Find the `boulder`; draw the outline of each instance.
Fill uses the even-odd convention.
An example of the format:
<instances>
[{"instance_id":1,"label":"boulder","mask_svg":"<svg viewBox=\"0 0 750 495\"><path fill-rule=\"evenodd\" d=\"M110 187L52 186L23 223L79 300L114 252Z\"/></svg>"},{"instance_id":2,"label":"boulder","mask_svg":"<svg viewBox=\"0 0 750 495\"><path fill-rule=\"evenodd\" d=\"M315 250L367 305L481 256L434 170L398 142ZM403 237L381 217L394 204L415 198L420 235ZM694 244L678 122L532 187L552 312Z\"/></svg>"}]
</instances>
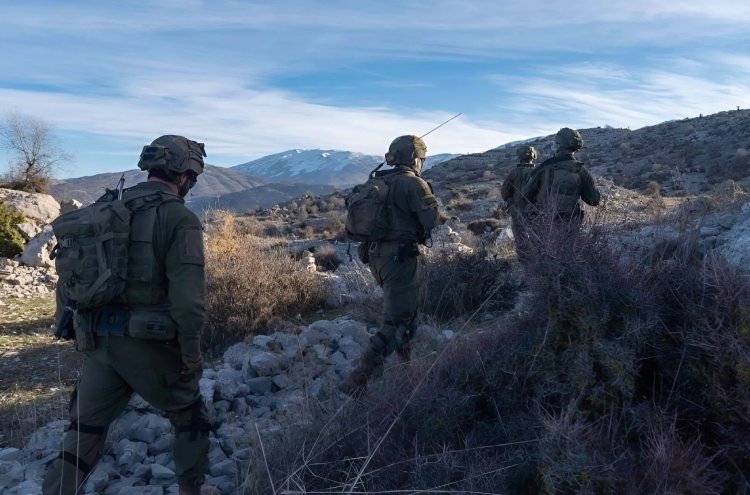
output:
<instances>
[{"instance_id":1,"label":"boulder","mask_svg":"<svg viewBox=\"0 0 750 495\"><path fill-rule=\"evenodd\" d=\"M50 254L56 241L51 225L46 225L40 234L28 242L23 252L20 256L20 261L27 266L40 267L50 267L54 266L54 262L50 258Z\"/></svg>"},{"instance_id":2,"label":"boulder","mask_svg":"<svg viewBox=\"0 0 750 495\"><path fill-rule=\"evenodd\" d=\"M47 194L33 193L0 188L0 200L26 218L29 219L37 220L44 224L48 223L60 214L60 205L52 196Z\"/></svg>"}]
</instances>

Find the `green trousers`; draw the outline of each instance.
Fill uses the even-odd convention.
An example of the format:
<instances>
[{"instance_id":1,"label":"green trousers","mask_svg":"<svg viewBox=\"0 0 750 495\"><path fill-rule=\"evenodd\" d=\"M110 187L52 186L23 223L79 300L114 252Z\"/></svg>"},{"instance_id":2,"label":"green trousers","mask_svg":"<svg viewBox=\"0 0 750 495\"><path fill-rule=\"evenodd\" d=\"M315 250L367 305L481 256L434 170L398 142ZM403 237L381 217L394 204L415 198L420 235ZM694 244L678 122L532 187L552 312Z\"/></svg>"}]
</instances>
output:
<instances>
[{"instance_id":1,"label":"green trousers","mask_svg":"<svg viewBox=\"0 0 750 495\"><path fill-rule=\"evenodd\" d=\"M122 413L134 391L153 406L167 412L175 431L173 450L178 482L182 485L202 485L208 466L209 426L206 409L200 397L198 383L200 375L181 375L182 362L178 346L175 342L135 339L124 336L96 337L96 349L86 352L80 381L73 393L70 409L70 426L64 435L61 454L48 468L43 484L43 495L74 495L99 459L109 425Z\"/></svg>"},{"instance_id":2,"label":"green trousers","mask_svg":"<svg viewBox=\"0 0 750 495\"><path fill-rule=\"evenodd\" d=\"M417 255L403 256L403 247L399 253L399 242L381 242L373 245L370 251L369 267L376 281L383 288L383 324L381 328L370 340L370 348L365 352L365 356L372 358L383 358L399 348L406 346L415 333L419 291L419 271Z\"/></svg>"}]
</instances>

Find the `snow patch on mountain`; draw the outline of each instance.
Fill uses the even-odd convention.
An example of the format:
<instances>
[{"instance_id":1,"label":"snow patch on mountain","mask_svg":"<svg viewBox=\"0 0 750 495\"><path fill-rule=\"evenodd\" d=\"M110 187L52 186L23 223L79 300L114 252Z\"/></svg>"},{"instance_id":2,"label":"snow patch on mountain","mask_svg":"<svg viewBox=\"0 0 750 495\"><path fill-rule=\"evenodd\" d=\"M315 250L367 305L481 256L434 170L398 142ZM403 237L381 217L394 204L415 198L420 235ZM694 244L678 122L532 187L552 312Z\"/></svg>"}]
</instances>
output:
<instances>
[{"instance_id":1,"label":"snow patch on mountain","mask_svg":"<svg viewBox=\"0 0 750 495\"><path fill-rule=\"evenodd\" d=\"M326 184L343 187L350 186L364 181L369 173L383 161L383 157L379 156L347 151L314 149L310 150L294 149L266 156L231 168L238 171L260 177L271 182L276 182L292 180L313 184ZM425 170L435 164L457 156L450 154L440 154L428 157Z\"/></svg>"}]
</instances>

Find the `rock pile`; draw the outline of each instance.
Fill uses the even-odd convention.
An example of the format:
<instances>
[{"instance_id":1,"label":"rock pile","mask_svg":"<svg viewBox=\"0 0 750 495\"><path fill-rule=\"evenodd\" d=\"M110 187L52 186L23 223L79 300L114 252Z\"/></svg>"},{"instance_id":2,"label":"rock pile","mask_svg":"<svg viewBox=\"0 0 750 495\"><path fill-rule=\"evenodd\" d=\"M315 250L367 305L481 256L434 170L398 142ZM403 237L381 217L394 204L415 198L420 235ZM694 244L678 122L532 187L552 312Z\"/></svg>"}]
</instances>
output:
<instances>
[{"instance_id":1,"label":"rock pile","mask_svg":"<svg viewBox=\"0 0 750 495\"><path fill-rule=\"evenodd\" d=\"M200 390L211 416L210 470L206 483L217 486L223 494L241 493L246 479L265 475L260 458L261 441L266 446L288 429L309 424L320 404L328 404L334 409L348 398L338 391L338 385L362 351L374 329L369 329L362 323L345 318L333 320L319 320L301 329L288 328L269 335L258 335L251 341L237 344L227 349L221 362L205 370L200 381ZM85 484L84 494L103 493L110 495L147 494L160 495L177 493L171 444L173 433L168 419L135 396L126 411L110 428L105 455ZM6 495L39 495L46 464L58 455L63 431L69 421L61 419L38 430L24 449L0 449L0 492ZM419 334L438 338L429 328L422 328Z\"/></svg>"},{"instance_id":2,"label":"rock pile","mask_svg":"<svg viewBox=\"0 0 750 495\"><path fill-rule=\"evenodd\" d=\"M58 278L54 268L44 267L23 266L20 262L6 258L0 258L0 306L4 305L3 300L10 298L28 298L43 295L47 295L54 291Z\"/></svg>"}]
</instances>

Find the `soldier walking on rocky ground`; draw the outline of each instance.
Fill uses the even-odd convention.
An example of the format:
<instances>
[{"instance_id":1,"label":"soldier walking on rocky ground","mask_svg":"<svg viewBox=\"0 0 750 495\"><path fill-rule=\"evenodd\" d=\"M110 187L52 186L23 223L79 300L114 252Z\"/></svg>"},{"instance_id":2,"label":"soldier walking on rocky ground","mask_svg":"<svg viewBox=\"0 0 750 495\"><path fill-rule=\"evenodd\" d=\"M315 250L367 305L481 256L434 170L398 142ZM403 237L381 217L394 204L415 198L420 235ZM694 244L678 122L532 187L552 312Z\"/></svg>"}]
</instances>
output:
<instances>
[{"instance_id":1,"label":"soldier walking on rocky ground","mask_svg":"<svg viewBox=\"0 0 750 495\"><path fill-rule=\"evenodd\" d=\"M208 467L209 427L206 408L201 398L198 385L202 369L200 338L206 315L204 304L204 259L202 226L198 218L184 204L184 198L204 169L204 145L180 136L166 135L144 147L137 166L148 173L148 180L120 192L122 202L110 191L93 206L101 211L125 205L130 217L120 254L127 262L123 284L124 290L103 306L82 310L81 286L76 284L77 276L67 276L61 267L70 267L80 275L85 267L97 266L96 256L80 257L77 253L84 252L83 238L58 239L60 247L56 261L61 282L58 286L58 324L66 327L71 317L78 349L85 352L81 378L73 393L70 406L70 424L64 435L61 456L50 465L43 483L43 495L74 495L98 462L109 425L121 414L134 391L154 407L165 410L174 428L173 454L180 495L216 493L212 487L202 487ZM59 229L65 229L66 219L61 215Z\"/></svg>"},{"instance_id":2,"label":"soldier walking on rocky ground","mask_svg":"<svg viewBox=\"0 0 750 495\"><path fill-rule=\"evenodd\" d=\"M522 145L517 149L518 164L508 175L502 185L501 195L506 204L511 217L511 226L516 244L516 249L519 260L524 261L528 253L528 234L526 230L528 222L527 214L529 205L527 200L522 194L522 190L534 170L535 162L538 156L535 147L527 145Z\"/></svg>"},{"instance_id":3,"label":"soldier walking on rocky ground","mask_svg":"<svg viewBox=\"0 0 750 495\"><path fill-rule=\"evenodd\" d=\"M383 321L381 329L370 338L370 344L341 386L347 393L356 394L363 392L372 373L383 361L385 357L396 350L403 359L408 360L410 340L415 337L419 286L418 244L424 244L429 239L438 217L437 201L429 184L420 177L426 156L426 145L422 139L411 134L395 138L384 158L392 170L375 172L373 176L387 183L387 198L381 211L383 231L378 241L365 243L360 247L376 281L383 288Z\"/></svg>"},{"instance_id":4,"label":"soldier walking on rocky ground","mask_svg":"<svg viewBox=\"0 0 750 495\"><path fill-rule=\"evenodd\" d=\"M547 218L554 224L577 230L583 218L583 211L579 203L579 199L592 206L597 206L601 198L593 177L583 164L575 158L574 154L583 147L583 139L578 131L570 128L561 128L555 136L556 154L536 167L520 194L528 201L530 214L536 223Z\"/></svg>"}]
</instances>

